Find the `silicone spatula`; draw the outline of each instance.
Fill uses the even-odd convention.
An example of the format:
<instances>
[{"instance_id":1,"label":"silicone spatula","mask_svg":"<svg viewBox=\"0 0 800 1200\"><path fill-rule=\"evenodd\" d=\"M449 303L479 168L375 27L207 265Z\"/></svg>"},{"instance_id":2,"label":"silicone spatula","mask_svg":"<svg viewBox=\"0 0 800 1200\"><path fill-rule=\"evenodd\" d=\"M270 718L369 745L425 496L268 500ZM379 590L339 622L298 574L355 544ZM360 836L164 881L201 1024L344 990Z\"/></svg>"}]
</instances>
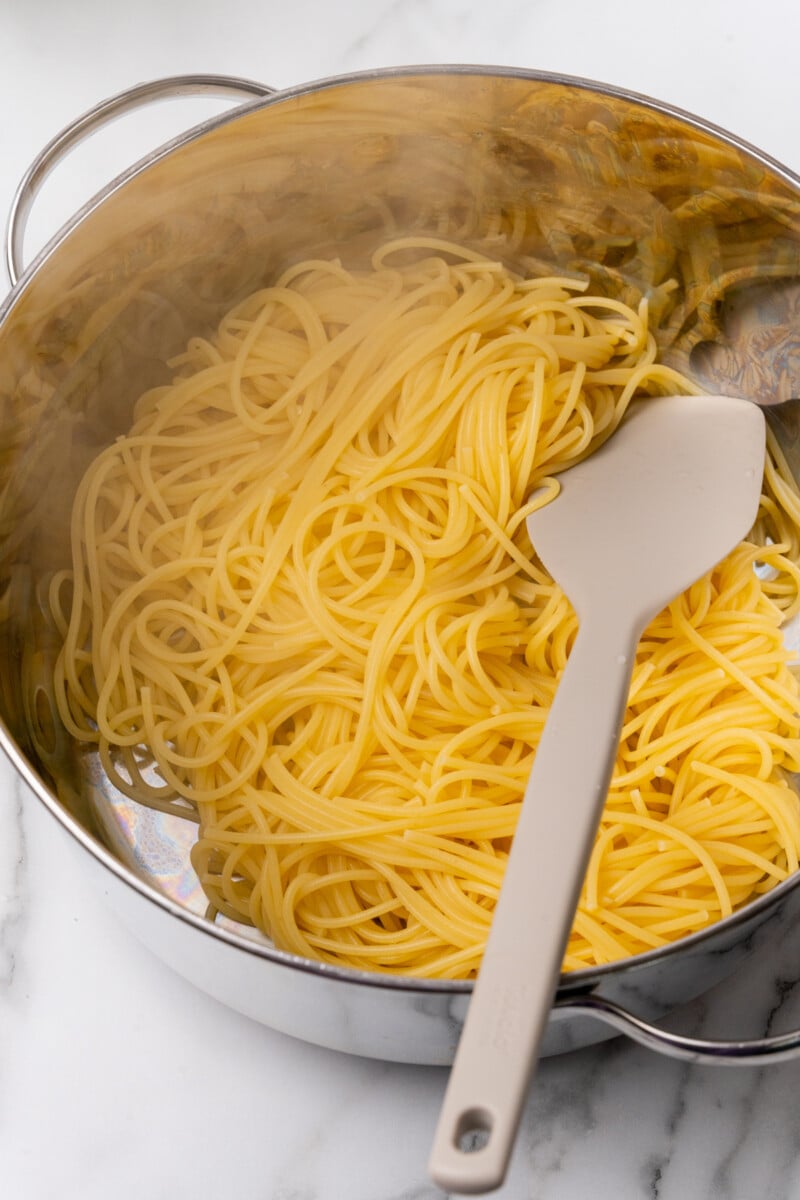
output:
<instances>
[{"instance_id":1,"label":"silicone spatula","mask_svg":"<svg viewBox=\"0 0 800 1200\"><path fill-rule=\"evenodd\" d=\"M536 753L478 979L473 992L435 1136L429 1171L436 1183L449 1192L480 1193L499 1187L504 1177L545 1025L557 988L563 956L612 773L638 640L648 623L670 601L720 561L746 535L757 514L765 455L765 429L762 411L749 401L719 396L670 396L640 402L600 450L562 475L560 494L527 518L534 550L573 603L580 626Z\"/></svg>"}]
</instances>

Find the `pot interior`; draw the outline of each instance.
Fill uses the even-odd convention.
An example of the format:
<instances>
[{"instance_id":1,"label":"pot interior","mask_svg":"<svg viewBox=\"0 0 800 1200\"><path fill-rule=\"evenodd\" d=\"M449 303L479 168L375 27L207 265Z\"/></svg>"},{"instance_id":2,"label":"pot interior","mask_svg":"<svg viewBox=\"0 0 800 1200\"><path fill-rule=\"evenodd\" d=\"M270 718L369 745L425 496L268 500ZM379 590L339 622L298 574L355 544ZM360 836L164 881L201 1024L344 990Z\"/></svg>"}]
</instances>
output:
<instances>
[{"instance_id":1,"label":"pot interior","mask_svg":"<svg viewBox=\"0 0 800 1200\"><path fill-rule=\"evenodd\" d=\"M77 483L91 459L129 425L133 403L143 391L170 378L166 363L193 335L206 334L230 307L300 258L338 255L357 265L386 232L452 236L492 251L520 271L587 275L593 288L635 305L645 295L663 360L694 376L743 395L800 396L800 182L764 157L690 118L603 87L525 73L459 69L378 73L295 90L208 124L118 181L48 247L7 303L0 328L0 398L3 426L0 484L0 708L6 741L32 784L49 805L155 892L200 915L207 905L187 858L195 826L129 800L111 787L97 760L65 735L51 703L49 681L59 645L45 593L51 573L69 565L69 512ZM797 413L785 410L775 426L790 457L799 439Z\"/></svg>"}]
</instances>

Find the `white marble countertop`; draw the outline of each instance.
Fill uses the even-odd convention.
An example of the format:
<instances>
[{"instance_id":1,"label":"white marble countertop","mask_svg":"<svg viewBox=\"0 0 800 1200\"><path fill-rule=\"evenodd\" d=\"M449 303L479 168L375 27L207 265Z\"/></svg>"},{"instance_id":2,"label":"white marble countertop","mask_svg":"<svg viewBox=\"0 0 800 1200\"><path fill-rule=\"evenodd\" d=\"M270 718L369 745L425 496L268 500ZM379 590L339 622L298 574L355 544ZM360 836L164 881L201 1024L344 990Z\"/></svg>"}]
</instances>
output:
<instances>
[{"instance_id":1,"label":"white marble countertop","mask_svg":"<svg viewBox=\"0 0 800 1200\"><path fill-rule=\"evenodd\" d=\"M255 1200L432 1200L441 1195L426 1177L426 1162L446 1072L356 1060L293 1041L226 1010L171 973L116 922L50 818L0 761L0 1192L6 1200L172 1200L192 1197ZM228 72L283 86L349 70L404 63L477 62L536 67L608 81L659 97L728 127L796 169L800 168L800 11L792 0L753 5L739 0L674 0L666 6L619 0L611 7L592 0L353 0L336 5L319 0L141 0L129 6L107 0L0 0L0 213L7 211L16 181L33 155L67 120L103 97L140 80L187 71ZM590 1195L618 1200L789 1200L800 1196L800 1064L737 1071L686 1067L619 1041L544 1063L529 1102L508 1181L497 1195L510 1200L579 1200ZM674 1019L679 1028L706 1036L756 1035L800 1025L800 931L785 930L737 977ZM32 250L112 173L219 104L184 100L117 125L55 175L30 224Z\"/></svg>"}]
</instances>

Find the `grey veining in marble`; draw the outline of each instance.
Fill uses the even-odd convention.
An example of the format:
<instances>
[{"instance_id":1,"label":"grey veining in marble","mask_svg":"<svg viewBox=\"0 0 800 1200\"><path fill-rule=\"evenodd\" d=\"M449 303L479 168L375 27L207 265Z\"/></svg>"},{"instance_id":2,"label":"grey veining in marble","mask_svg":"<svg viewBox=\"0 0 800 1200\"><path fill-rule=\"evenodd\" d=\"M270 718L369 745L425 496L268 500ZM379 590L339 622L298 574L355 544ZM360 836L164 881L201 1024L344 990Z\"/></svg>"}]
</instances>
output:
<instances>
[{"instance_id":1,"label":"grey veining in marble","mask_svg":"<svg viewBox=\"0 0 800 1200\"><path fill-rule=\"evenodd\" d=\"M26 867L27 863L23 793L27 790L19 779L15 777L4 762L0 776L6 796L5 812L0 840L0 993L10 990L13 983L18 956L21 952L25 936L25 920L29 902Z\"/></svg>"},{"instance_id":2,"label":"grey veining in marble","mask_svg":"<svg viewBox=\"0 0 800 1200\"><path fill-rule=\"evenodd\" d=\"M426 1160L445 1081L444 1071L361 1061L294 1042L222 1008L161 965L120 926L52 823L0 766L0 1197L11 1200L443 1200L426 1176ZM754 10L742 0L672 0L668 8L626 0L605 9L592 1L356 0L336 6L320 0L171 0L112 6L105 0L0 0L0 218L4 218L17 179L40 146L70 117L130 83L184 71L226 71L285 86L339 72L404 62L501 62L585 75L651 94L717 121L796 168L800 165L800 77L796 64L800 16L793 0ZM800 1200L800 1064L745 1070L686 1067L619 1040L543 1063L533 1088L507 1183L497 1200ZM782 929L728 982L671 1019L675 1028L707 1037L754 1036L800 1026L800 929ZM182 125L180 106L169 106L115 130L68 165L45 191L30 226L29 253L124 161Z\"/></svg>"}]
</instances>

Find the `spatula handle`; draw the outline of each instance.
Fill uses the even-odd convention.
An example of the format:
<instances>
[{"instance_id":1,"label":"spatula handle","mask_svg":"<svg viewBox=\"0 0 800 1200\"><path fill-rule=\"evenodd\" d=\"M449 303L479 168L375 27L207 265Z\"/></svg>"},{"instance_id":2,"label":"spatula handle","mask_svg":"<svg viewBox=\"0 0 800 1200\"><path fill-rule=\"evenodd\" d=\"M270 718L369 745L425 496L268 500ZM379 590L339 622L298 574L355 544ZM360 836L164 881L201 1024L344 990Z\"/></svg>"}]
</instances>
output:
<instances>
[{"instance_id":1,"label":"spatula handle","mask_svg":"<svg viewBox=\"0 0 800 1200\"><path fill-rule=\"evenodd\" d=\"M639 631L603 628L594 623L580 629L559 686L536 755L479 976L470 1003L438 1125L429 1166L433 1180L446 1191L479 1193L495 1189L503 1180L539 1046L557 988L563 956L613 769Z\"/></svg>"}]
</instances>

